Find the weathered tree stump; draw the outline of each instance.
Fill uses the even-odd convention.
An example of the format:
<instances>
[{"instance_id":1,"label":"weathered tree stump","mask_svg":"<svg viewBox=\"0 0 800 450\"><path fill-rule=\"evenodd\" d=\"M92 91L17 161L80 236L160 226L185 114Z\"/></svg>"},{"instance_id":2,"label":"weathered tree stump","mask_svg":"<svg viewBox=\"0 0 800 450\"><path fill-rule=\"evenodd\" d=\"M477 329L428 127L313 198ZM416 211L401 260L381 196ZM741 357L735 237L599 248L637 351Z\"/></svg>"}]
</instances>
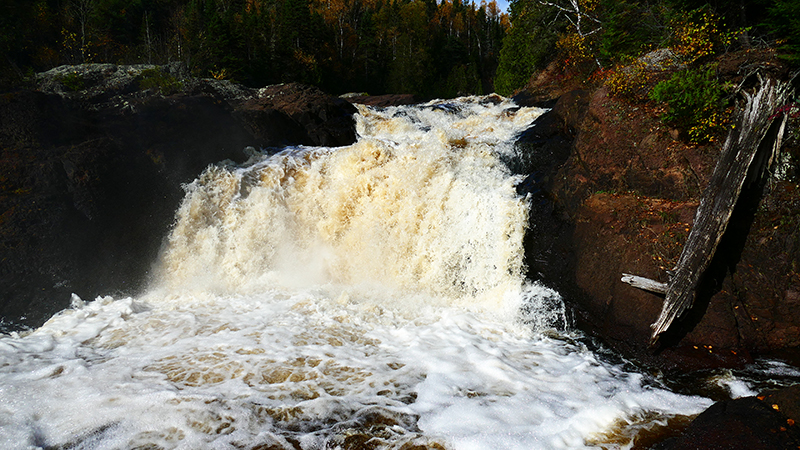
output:
<instances>
[{"instance_id":1,"label":"weathered tree stump","mask_svg":"<svg viewBox=\"0 0 800 450\"><path fill-rule=\"evenodd\" d=\"M669 283L664 283L624 273L622 281L638 288L664 295L665 299L660 316L652 326L651 345L655 344L663 333L694 304L698 283L713 257L744 186L762 180L768 173L779 152L787 118L785 114L776 114L777 109L786 103L792 94L790 84L766 80L753 95L744 92L745 104L737 111L737 119L724 144L721 155L695 214L694 224L674 270L669 273Z\"/></svg>"}]
</instances>

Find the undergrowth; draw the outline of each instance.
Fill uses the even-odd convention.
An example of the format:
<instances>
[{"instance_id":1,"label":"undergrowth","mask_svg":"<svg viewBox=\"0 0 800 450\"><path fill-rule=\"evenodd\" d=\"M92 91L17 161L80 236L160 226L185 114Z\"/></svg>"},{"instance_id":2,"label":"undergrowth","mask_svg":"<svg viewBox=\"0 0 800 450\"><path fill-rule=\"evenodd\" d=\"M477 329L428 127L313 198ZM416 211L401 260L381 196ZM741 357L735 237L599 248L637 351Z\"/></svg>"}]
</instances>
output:
<instances>
[{"instance_id":1,"label":"undergrowth","mask_svg":"<svg viewBox=\"0 0 800 450\"><path fill-rule=\"evenodd\" d=\"M724 109L725 103L722 87L717 78L713 67L705 70L692 70L688 69L676 72L670 79L658 83L649 94L650 98L655 101L666 104L667 109L661 118L665 122L681 128L687 130L691 142L698 143L704 143L713 141L716 135L722 128L725 118Z\"/></svg>"},{"instance_id":2,"label":"undergrowth","mask_svg":"<svg viewBox=\"0 0 800 450\"><path fill-rule=\"evenodd\" d=\"M175 77L157 68L143 70L139 75L137 80L138 84L141 89L151 89L159 91L162 95L168 95L173 94L179 91L183 88L183 83Z\"/></svg>"}]
</instances>

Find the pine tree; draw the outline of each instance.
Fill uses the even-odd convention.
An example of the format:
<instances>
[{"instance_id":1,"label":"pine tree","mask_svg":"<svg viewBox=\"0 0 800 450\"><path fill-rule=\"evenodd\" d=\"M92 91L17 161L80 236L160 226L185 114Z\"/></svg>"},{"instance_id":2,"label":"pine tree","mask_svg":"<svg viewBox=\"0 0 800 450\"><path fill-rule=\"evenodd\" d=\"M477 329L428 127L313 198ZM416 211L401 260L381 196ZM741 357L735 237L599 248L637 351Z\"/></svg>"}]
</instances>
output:
<instances>
[{"instance_id":1,"label":"pine tree","mask_svg":"<svg viewBox=\"0 0 800 450\"><path fill-rule=\"evenodd\" d=\"M535 69L541 69L553 53L559 32L565 27L565 21L559 17L557 10L545 6L535 0L514 0L510 3L511 27L503 41L503 46L500 52L499 64L495 81L495 90L500 94L509 95L526 84Z\"/></svg>"}]
</instances>

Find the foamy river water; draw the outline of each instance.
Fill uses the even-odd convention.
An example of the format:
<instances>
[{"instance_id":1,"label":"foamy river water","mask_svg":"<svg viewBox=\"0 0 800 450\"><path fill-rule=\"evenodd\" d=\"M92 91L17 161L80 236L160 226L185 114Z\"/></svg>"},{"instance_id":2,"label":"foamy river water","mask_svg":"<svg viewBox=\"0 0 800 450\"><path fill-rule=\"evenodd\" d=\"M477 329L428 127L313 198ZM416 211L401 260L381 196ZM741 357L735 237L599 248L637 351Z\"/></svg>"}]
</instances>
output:
<instances>
[{"instance_id":1,"label":"foamy river water","mask_svg":"<svg viewBox=\"0 0 800 450\"><path fill-rule=\"evenodd\" d=\"M544 110L518 107L506 99L472 97L417 106L380 109L360 107L357 144L340 148L291 147L273 155L254 153L245 165L212 165L190 185L147 292L136 298L79 299L36 331L0 336L0 448L121 449L552 449L625 448L636 433L678 417L696 415L712 403L708 398L676 394L648 376L603 358L583 344L580 333L571 329L559 293L526 280L522 242L528 222L528 199L517 194L515 185L522 180L502 163L515 157L514 141Z\"/></svg>"}]
</instances>

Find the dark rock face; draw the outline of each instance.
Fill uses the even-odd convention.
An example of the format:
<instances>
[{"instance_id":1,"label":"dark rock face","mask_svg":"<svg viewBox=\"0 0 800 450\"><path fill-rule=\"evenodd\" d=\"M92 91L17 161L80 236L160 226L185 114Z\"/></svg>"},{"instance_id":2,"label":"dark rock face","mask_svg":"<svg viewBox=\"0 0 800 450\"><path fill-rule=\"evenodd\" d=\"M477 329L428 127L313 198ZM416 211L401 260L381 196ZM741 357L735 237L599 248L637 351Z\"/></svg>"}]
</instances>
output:
<instances>
[{"instance_id":1,"label":"dark rock face","mask_svg":"<svg viewBox=\"0 0 800 450\"><path fill-rule=\"evenodd\" d=\"M764 190L754 189L751 196L737 209L703 286L704 294L662 349L648 349L650 326L660 313L663 298L634 288L619 281L624 272L663 281L676 263L694 220L694 213L716 163L717 151L713 146L688 145L674 140L655 112L612 98L603 87L593 92L577 91L562 95L550 115L544 115L521 141L537 142L531 149L537 159L546 154L543 173L533 174L524 189L541 193L546 201L535 205L531 215L537 217L526 245L530 275L560 290L574 308L579 325L628 357L663 368L687 371L703 368L739 366L751 360L751 355L800 347L800 277L797 272L800 267L800 187L791 179L774 179ZM547 146L563 146L569 149L568 156L546 150Z\"/></svg>"},{"instance_id":2,"label":"dark rock face","mask_svg":"<svg viewBox=\"0 0 800 450\"><path fill-rule=\"evenodd\" d=\"M774 178L763 190L759 188L748 191L736 210L703 285L703 298L682 321L679 332L672 335L667 347L648 349L652 324L660 314L663 298L634 288L619 281L624 272L666 282L666 271L674 267L693 223L699 199L713 171L718 154L716 147L691 145L676 140L674 131L660 123L657 111L610 97L604 87L591 91L569 91L560 95L552 111L542 117L520 140L519 147L532 153L531 171L541 167L542 173L534 173L517 188L533 195L531 222L525 244L529 276L559 290L572 308L578 326L618 352L645 365L676 372L689 372L702 369L741 366L757 355L783 350L792 357L800 344L800 294L800 188L795 177ZM661 450L684 449L800 449L800 432L796 424L800 417L800 385L756 397L718 402L698 417L683 433L648 448ZM518 103L534 106L543 104L555 90L521 91L515 98ZM568 151L550 149L563 145Z\"/></svg>"},{"instance_id":3,"label":"dark rock face","mask_svg":"<svg viewBox=\"0 0 800 450\"><path fill-rule=\"evenodd\" d=\"M575 91L563 96L527 130L520 135L515 143L516 150L520 155L519 167L515 167L516 171L529 174L517 187L518 193L531 195L530 222L524 244L529 278L543 281L569 298L583 294L575 288L573 247L571 242L574 226L563 214L555 201L554 192L558 170L568 160L577 128L585 113L590 93L586 91ZM517 98L518 103L526 103Z\"/></svg>"},{"instance_id":4,"label":"dark rock face","mask_svg":"<svg viewBox=\"0 0 800 450\"><path fill-rule=\"evenodd\" d=\"M271 86L259 90L258 97L247 100L238 106L235 112L236 117L248 126L253 135L257 137L262 147L292 144L300 144L320 146L340 146L355 142L355 124L352 116L357 112L356 108L345 100L325 95L316 88L295 83Z\"/></svg>"},{"instance_id":5,"label":"dark rock face","mask_svg":"<svg viewBox=\"0 0 800 450\"><path fill-rule=\"evenodd\" d=\"M669 439L655 446L653 450L677 450L681 449L714 450L718 449L733 450L755 450L796 449L800 444L800 430L793 419L781 413L779 404L760 400L754 396L739 399L717 402L697 417L680 436Z\"/></svg>"},{"instance_id":6,"label":"dark rock face","mask_svg":"<svg viewBox=\"0 0 800 450\"><path fill-rule=\"evenodd\" d=\"M39 324L69 304L71 292L89 300L98 295L132 295L144 288L150 271L184 194L181 184L190 182L207 166L224 160L245 161L244 147L292 144L343 145L355 141L352 105L306 86L264 88L276 112L243 120L240 106L247 101L258 102L259 92L216 80L182 79L181 91L165 97L158 89L140 90L134 68L108 65L90 65L64 68L38 80L48 92L19 91L0 94L0 257L0 332ZM63 72L83 77L85 90L63 92ZM253 129L271 129L269 136L253 133ZM284 127L275 127L273 119ZM109 87L107 92L97 86Z\"/></svg>"},{"instance_id":7,"label":"dark rock face","mask_svg":"<svg viewBox=\"0 0 800 450\"><path fill-rule=\"evenodd\" d=\"M387 94L374 96L366 95L358 95L348 96L346 99L352 103L362 104L377 107L386 107L393 106L410 105L420 103L421 100L412 94Z\"/></svg>"}]
</instances>

